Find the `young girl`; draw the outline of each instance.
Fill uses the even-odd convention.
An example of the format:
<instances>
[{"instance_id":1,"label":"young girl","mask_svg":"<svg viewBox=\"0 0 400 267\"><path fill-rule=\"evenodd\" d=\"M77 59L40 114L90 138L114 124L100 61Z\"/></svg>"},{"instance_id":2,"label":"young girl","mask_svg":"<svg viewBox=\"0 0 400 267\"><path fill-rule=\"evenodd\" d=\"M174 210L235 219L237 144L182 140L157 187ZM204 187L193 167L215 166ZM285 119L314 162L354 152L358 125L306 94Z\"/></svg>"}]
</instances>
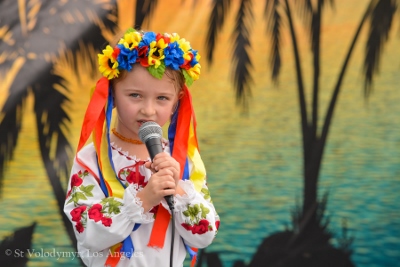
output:
<instances>
[{"instance_id":1,"label":"young girl","mask_svg":"<svg viewBox=\"0 0 400 267\"><path fill-rule=\"evenodd\" d=\"M205 169L199 154L196 133L196 123L188 87L198 78L200 73L199 54L190 47L190 43L176 34L157 34L153 32L139 32L133 29L129 29L115 47L107 46L99 56L99 69L103 76L97 83L86 112L76 155L70 177L64 211L74 226L78 244L79 255L87 266L103 266L168 267L173 261L173 266L183 266L187 251L194 261L197 249L210 245L216 235L219 224L219 218L212 203L205 178ZM146 145L138 139L139 127L145 122L152 121L162 126L170 120L168 131L168 141L163 139L163 152L156 155L151 163ZM174 202L173 217L164 197L173 194ZM116 108L116 128L111 127L112 109ZM85 146L90 134L93 142ZM176 230L171 232L173 224Z\"/></svg>"}]
</instances>

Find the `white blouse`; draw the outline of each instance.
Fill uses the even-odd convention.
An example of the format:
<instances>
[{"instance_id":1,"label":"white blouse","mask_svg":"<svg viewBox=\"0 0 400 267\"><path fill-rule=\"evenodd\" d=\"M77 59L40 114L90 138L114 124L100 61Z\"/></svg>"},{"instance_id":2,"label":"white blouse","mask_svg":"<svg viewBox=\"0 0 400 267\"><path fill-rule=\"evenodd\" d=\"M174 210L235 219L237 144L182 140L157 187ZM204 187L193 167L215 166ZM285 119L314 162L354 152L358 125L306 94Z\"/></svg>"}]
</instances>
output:
<instances>
[{"instance_id":1,"label":"white blouse","mask_svg":"<svg viewBox=\"0 0 400 267\"><path fill-rule=\"evenodd\" d=\"M90 172L98 174L95 147L90 143L79 152L79 157L90 170L85 170L74 160L68 187L67 197L65 202L64 211L74 226L75 233L78 243L78 252L84 263L88 266L104 266L113 245L120 243L130 235L135 250L130 258L122 256L117 266L122 267L169 267L171 235L171 222L168 227L163 248L154 248L147 246L154 222L155 207L148 212L144 212L141 200L135 196L147 183L151 176L151 171L143 166L145 162L131 156L112 145L112 156L117 176L126 187L123 198L105 196L97 179ZM196 192L193 183L189 180L179 182L180 187L187 193L183 196L175 195L175 234L174 238L173 259L174 266L182 267L186 256L185 244L191 247L204 248L211 244L217 232L219 225L219 217L214 207L205 181L200 192ZM132 231L136 223L142 224L138 229ZM167 203L163 200L162 205L169 211ZM169 149L167 145L164 150L169 153Z\"/></svg>"}]
</instances>

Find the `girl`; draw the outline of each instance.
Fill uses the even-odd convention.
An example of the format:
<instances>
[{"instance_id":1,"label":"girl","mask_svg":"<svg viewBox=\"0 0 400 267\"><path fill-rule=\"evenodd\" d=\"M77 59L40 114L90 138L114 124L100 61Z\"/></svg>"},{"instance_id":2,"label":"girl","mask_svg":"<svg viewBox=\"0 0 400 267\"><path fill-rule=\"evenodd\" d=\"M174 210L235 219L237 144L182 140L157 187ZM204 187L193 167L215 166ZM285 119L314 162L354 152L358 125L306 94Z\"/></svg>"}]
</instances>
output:
<instances>
[{"instance_id":1,"label":"girl","mask_svg":"<svg viewBox=\"0 0 400 267\"><path fill-rule=\"evenodd\" d=\"M196 135L196 123L189 92L186 88L198 79L200 73L199 54L190 47L190 43L176 34L157 34L153 32L139 32L133 29L129 29L115 47L107 46L99 56L99 70L105 76L98 81L94 90L84 118L80 139L71 174L64 211L74 226L78 244L79 255L87 266L132 266L139 267L170 266L173 261L173 266L183 266L187 250L194 261L197 249L210 245L216 234L219 224L219 218L212 203L205 178L205 170L199 154ZM162 140L164 152L157 154L151 162L145 145L138 138L139 127L145 122L152 121L162 126L170 119L168 132L169 140ZM164 197L170 195L174 196L175 208L172 216ZM112 108L116 109L116 128L111 128ZM91 134L93 142L84 146ZM171 231L172 225L176 231Z\"/></svg>"}]
</instances>

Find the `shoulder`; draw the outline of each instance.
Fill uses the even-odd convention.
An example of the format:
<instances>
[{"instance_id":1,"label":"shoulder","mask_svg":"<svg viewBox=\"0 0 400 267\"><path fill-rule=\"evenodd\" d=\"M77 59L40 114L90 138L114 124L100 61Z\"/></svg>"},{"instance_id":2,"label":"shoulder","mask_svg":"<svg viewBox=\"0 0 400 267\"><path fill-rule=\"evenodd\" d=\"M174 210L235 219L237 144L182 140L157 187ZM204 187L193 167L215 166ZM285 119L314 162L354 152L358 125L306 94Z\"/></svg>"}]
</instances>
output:
<instances>
[{"instance_id":1,"label":"shoulder","mask_svg":"<svg viewBox=\"0 0 400 267\"><path fill-rule=\"evenodd\" d=\"M83 162L87 164L94 163L96 163L97 162L96 151L93 143L90 143L85 146L79 151L78 152L76 156L77 157Z\"/></svg>"}]
</instances>

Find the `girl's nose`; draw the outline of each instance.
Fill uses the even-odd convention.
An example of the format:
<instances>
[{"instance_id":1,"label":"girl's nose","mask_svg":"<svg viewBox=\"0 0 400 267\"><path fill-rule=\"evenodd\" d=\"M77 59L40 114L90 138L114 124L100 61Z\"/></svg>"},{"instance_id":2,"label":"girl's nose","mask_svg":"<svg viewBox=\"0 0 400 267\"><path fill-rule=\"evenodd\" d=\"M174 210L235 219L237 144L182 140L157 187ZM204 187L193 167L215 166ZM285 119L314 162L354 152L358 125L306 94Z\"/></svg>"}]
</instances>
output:
<instances>
[{"instance_id":1,"label":"girl's nose","mask_svg":"<svg viewBox=\"0 0 400 267\"><path fill-rule=\"evenodd\" d=\"M141 109L141 113L147 116L151 116L155 114L156 113L154 103L151 102L151 101L148 101L144 102L142 107Z\"/></svg>"}]
</instances>

